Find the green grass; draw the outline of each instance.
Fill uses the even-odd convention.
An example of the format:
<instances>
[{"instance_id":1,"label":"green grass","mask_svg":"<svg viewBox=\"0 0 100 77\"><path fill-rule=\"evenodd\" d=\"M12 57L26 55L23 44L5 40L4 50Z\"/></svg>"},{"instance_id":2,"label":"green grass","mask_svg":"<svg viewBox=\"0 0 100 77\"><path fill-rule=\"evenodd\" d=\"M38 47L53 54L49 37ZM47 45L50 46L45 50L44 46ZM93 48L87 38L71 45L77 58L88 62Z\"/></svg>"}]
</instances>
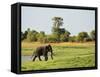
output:
<instances>
[{"instance_id":1,"label":"green grass","mask_svg":"<svg viewBox=\"0 0 100 77\"><path fill-rule=\"evenodd\" d=\"M73 45L68 46L70 45L63 45L65 46L61 45L52 45L54 54L54 59L52 60L49 55L49 60L47 61L39 61L38 58L35 62L29 61L22 62L22 69L21 69L22 71L31 70L36 70L51 69L66 68L70 68L85 67L91 67L95 66L95 49L94 44L84 45L80 44L82 45L76 45L76 43L73 47ZM30 48L24 48L24 47L23 45L22 51L22 55L31 55L35 48L36 47Z\"/></svg>"}]
</instances>

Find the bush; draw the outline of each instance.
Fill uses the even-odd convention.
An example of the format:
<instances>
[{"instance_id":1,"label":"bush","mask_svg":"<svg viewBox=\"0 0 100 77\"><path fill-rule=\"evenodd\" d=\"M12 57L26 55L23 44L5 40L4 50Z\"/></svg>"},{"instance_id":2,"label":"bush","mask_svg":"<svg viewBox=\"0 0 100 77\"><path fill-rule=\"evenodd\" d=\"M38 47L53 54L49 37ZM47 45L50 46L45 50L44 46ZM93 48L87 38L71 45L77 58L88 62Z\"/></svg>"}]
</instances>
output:
<instances>
[{"instance_id":1,"label":"bush","mask_svg":"<svg viewBox=\"0 0 100 77\"><path fill-rule=\"evenodd\" d=\"M46 38L46 42L49 43L53 43L57 42L57 38L53 35L48 35Z\"/></svg>"},{"instance_id":2,"label":"bush","mask_svg":"<svg viewBox=\"0 0 100 77\"><path fill-rule=\"evenodd\" d=\"M42 42L40 43L45 43L46 37L45 32L41 31L42 32L38 33L37 37L37 41Z\"/></svg>"},{"instance_id":3,"label":"bush","mask_svg":"<svg viewBox=\"0 0 100 77\"><path fill-rule=\"evenodd\" d=\"M89 38L84 38L84 42L88 42L93 40L92 39L88 37Z\"/></svg>"},{"instance_id":4,"label":"bush","mask_svg":"<svg viewBox=\"0 0 100 77\"><path fill-rule=\"evenodd\" d=\"M77 41L82 42L84 42L84 39L89 37L88 33L86 32L80 32L77 37Z\"/></svg>"},{"instance_id":5,"label":"bush","mask_svg":"<svg viewBox=\"0 0 100 77\"><path fill-rule=\"evenodd\" d=\"M95 30L93 30L90 32L90 36L93 41L95 40Z\"/></svg>"},{"instance_id":6,"label":"bush","mask_svg":"<svg viewBox=\"0 0 100 77\"><path fill-rule=\"evenodd\" d=\"M68 39L67 35L63 34L60 36L60 42L67 42L68 40Z\"/></svg>"},{"instance_id":7,"label":"bush","mask_svg":"<svg viewBox=\"0 0 100 77\"><path fill-rule=\"evenodd\" d=\"M75 36L70 36L68 40L70 42L77 42L77 37Z\"/></svg>"}]
</instances>

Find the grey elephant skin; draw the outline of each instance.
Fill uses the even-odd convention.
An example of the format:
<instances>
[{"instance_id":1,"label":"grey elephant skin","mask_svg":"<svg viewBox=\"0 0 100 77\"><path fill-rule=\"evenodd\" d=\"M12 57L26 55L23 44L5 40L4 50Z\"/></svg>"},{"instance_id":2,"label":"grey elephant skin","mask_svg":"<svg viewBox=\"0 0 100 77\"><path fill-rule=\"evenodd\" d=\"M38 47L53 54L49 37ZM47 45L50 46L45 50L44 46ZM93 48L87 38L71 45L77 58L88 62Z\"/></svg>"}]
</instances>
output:
<instances>
[{"instance_id":1,"label":"grey elephant skin","mask_svg":"<svg viewBox=\"0 0 100 77\"><path fill-rule=\"evenodd\" d=\"M42 61L41 56L44 56L45 61L49 60L48 59L48 52L52 53L51 54L51 58L53 61L53 51L51 45L49 44L50 45L41 46L36 48L36 49L33 53L32 57L32 61L36 61L34 60L38 57L39 60Z\"/></svg>"}]
</instances>

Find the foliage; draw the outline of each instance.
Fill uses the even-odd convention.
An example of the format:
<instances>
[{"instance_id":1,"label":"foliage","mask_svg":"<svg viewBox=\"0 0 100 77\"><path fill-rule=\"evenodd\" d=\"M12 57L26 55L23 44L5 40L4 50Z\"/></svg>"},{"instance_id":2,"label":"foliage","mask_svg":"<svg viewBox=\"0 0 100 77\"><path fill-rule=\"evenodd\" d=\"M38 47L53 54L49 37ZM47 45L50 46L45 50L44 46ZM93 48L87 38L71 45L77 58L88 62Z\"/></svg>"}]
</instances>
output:
<instances>
[{"instance_id":1,"label":"foliage","mask_svg":"<svg viewBox=\"0 0 100 77\"><path fill-rule=\"evenodd\" d=\"M29 42L37 41L37 34L39 33L34 30L31 31L30 29L27 30L28 34L27 32L27 36L26 40Z\"/></svg>"},{"instance_id":2,"label":"foliage","mask_svg":"<svg viewBox=\"0 0 100 77\"><path fill-rule=\"evenodd\" d=\"M46 38L46 42L49 43L56 43L57 41L57 39L55 35L48 35Z\"/></svg>"},{"instance_id":3,"label":"foliage","mask_svg":"<svg viewBox=\"0 0 100 77\"><path fill-rule=\"evenodd\" d=\"M24 35L22 31L21 34L21 40L24 40Z\"/></svg>"},{"instance_id":4,"label":"foliage","mask_svg":"<svg viewBox=\"0 0 100 77\"><path fill-rule=\"evenodd\" d=\"M53 23L52 30L51 29L52 33L50 34L45 34L45 32L43 31L38 32L34 30L30 30L30 28L28 28L25 32L21 32L21 39L22 41L33 42L37 42L35 41L42 43L51 43L66 42L82 42L95 41L95 30L93 30L89 33L91 34L89 36L87 32L81 32L77 34L79 35L73 36L69 36L71 35L70 31L66 30L65 28L61 28L62 25L63 27L63 18L61 17L53 17L52 19Z\"/></svg>"},{"instance_id":5,"label":"foliage","mask_svg":"<svg viewBox=\"0 0 100 77\"><path fill-rule=\"evenodd\" d=\"M63 18L59 17L55 17L51 20L53 20L53 24L52 31L53 36L55 36L57 42L60 42L60 37L61 31L60 26L62 26L63 22Z\"/></svg>"},{"instance_id":6,"label":"foliage","mask_svg":"<svg viewBox=\"0 0 100 77\"><path fill-rule=\"evenodd\" d=\"M77 37L77 41L82 42L84 42L84 39L89 38L89 36L87 32L80 32Z\"/></svg>"},{"instance_id":7,"label":"foliage","mask_svg":"<svg viewBox=\"0 0 100 77\"><path fill-rule=\"evenodd\" d=\"M45 35L46 37L45 32L41 31L37 36L38 41L42 43L45 43Z\"/></svg>"},{"instance_id":8,"label":"foliage","mask_svg":"<svg viewBox=\"0 0 100 77\"><path fill-rule=\"evenodd\" d=\"M59 42L63 42L68 41L68 38L70 34L71 33L65 30L67 29L63 28L60 28L61 25L62 27L63 22L63 18L59 17L54 17L53 19L54 23L53 21L52 33L54 37L55 36L56 41Z\"/></svg>"},{"instance_id":9,"label":"foliage","mask_svg":"<svg viewBox=\"0 0 100 77\"><path fill-rule=\"evenodd\" d=\"M58 27L62 26L63 22L63 18L59 17L54 17L51 19L55 22L53 22L53 26L56 28L60 28Z\"/></svg>"},{"instance_id":10,"label":"foliage","mask_svg":"<svg viewBox=\"0 0 100 77\"><path fill-rule=\"evenodd\" d=\"M95 40L95 30L93 30L90 32L90 36L93 41Z\"/></svg>"},{"instance_id":11,"label":"foliage","mask_svg":"<svg viewBox=\"0 0 100 77\"><path fill-rule=\"evenodd\" d=\"M25 33L21 32L21 40L23 40L27 38L28 31L27 33L27 31L23 32Z\"/></svg>"},{"instance_id":12,"label":"foliage","mask_svg":"<svg viewBox=\"0 0 100 77\"><path fill-rule=\"evenodd\" d=\"M68 40L70 42L77 42L77 36L70 36Z\"/></svg>"},{"instance_id":13,"label":"foliage","mask_svg":"<svg viewBox=\"0 0 100 77\"><path fill-rule=\"evenodd\" d=\"M69 38L70 33L71 32L65 31L65 33L61 34L60 39L61 42L67 42Z\"/></svg>"}]
</instances>

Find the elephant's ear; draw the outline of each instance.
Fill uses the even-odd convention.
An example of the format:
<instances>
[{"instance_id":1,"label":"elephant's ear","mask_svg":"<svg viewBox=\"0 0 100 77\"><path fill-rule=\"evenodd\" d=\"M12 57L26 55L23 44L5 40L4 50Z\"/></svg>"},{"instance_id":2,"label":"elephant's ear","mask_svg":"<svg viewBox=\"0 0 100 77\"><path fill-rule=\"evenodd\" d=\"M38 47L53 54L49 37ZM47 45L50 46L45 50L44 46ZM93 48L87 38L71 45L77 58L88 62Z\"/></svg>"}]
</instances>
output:
<instances>
[{"instance_id":1,"label":"elephant's ear","mask_svg":"<svg viewBox=\"0 0 100 77\"><path fill-rule=\"evenodd\" d=\"M47 55L48 49L47 51L48 47L49 46L44 46L43 49L43 55Z\"/></svg>"},{"instance_id":2,"label":"elephant's ear","mask_svg":"<svg viewBox=\"0 0 100 77\"><path fill-rule=\"evenodd\" d=\"M52 52L52 48L50 44L48 46L51 50Z\"/></svg>"},{"instance_id":3,"label":"elephant's ear","mask_svg":"<svg viewBox=\"0 0 100 77\"><path fill-rule=\"evenodd\" d=\"M53 51L51 45L49 45L50 50L51 54L51 58L53 59Z\"/></svg>"}]
</instances>

